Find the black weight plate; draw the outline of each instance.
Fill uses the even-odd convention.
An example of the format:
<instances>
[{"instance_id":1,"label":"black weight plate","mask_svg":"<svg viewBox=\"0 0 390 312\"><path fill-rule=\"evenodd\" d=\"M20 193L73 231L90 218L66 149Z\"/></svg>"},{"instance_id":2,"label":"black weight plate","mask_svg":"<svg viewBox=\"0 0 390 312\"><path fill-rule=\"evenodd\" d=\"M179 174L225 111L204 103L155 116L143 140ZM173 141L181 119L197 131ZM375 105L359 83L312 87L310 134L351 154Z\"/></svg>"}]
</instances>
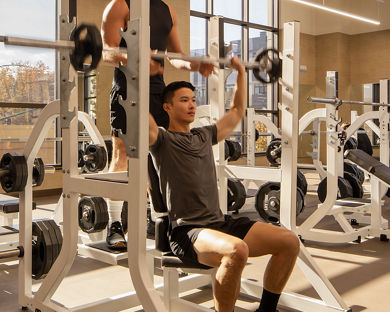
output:
<instances>
[{"instance_id":1,"label":"black weight plate","mask_svg":"<svg viewBox=\"0 0 390 312\"><path fill-rule=\"evenodd\" d=\"M353 174L349 172L344 172L344 177L350 184L352 188L353 192L352 198L362 198L364 193L362 185L357 177Z\"/></svg>"},{"instance_id":2,"label":"black weight plate","mask_svg":"<svg viewBox=\"0 0 390 312\"><path fill-rule=\"evenodd\" d=\"M109 220L108 209L106 201L101 197L93 197L93 199L95 202L97 207L99 208L97 216L97 222L96 226L95 231L101 231L105 229L107 225Z\"/></svg>"},{"instance_id":3,"label":"black weight plate","mask_svg":"<svg viewBox=\"0 0 390 312\"><path fill-rule=\"evenodd\" d=\"M27 165L24 155L14 152L11 152L4 154L0 162L0 167L4 170L10 170L7 174L1 175L0 179L3 190L8 193L13 192L18 192L23 190L26 185L28 176Z\"/></svg>"},{"instance_id":4,"label":"black weight plate","mask_svg":"<svg viewBox=\"0 0 390 312\"><path fill-rule=\"evenodd\" d=\"M281 157L281 140L280 138L276 138L272 140L271 141L267 147L266 154L267 159L272 166L276 166L280 165Z\"/></svg>"},{"instance_id":5,"label":"black weight plate","mask_svg":"<svg viewBox=\"0 0 390 312\"><path fill-rule=\"evenodd\" d=\"M86 156L92 156L93 160L85 160L85 166L88 171L93 172L103 170L107 162L107 154L104 147L99 145L94 145L92 144L87 146L85 153Z\"/></svg>"},{"instance_id":6,"label":"black weight plate","mask_svg":"<svg viewBox=\"0 0 390 312\"><path fill-rule=\"evenodd\" d=\"M228 140L225 141L227 142L229 149L229 161L234 161L238 160L241 156L241 145L239 142Z\"/></svg>"},{"instance_id":7,"label":"black weight plate","mask_svg":"<svg viewBox=\"0 0 390 312\"><path fill-rule=\"evenodd\" d=\"M125 235L127 233L128 227L128 202L124 200L121 213L121 219L122 227Z\"/></svg>"},{"instance_id":8,"label":"black weight plate","mask_svg":"<svg viewBox=\"0 0 390 312\"><path fill-rule=\"evenodd\" d=\"M33 168L33 182L34 186L39 186L43 183L45 174L44 165L43 160L40 158L35 158Z\"/></svg>"},{"instance_id":9,"label":"black weight plate","mask_svg":"<svg viewBox=\"0 0 390 312\"><path fill-rule=\"evenodd\" d=\"M354 137L350 137L346 142L344 146L344 153L347 150L353 149L357 149L358 143L357 145L357 141Z\"/></svg>"},{"instance_id":10,"label":"black weight plate","mask_svg":"<svg viewBox=\"0 0 390 312\"><path fill-rule=\"evenodd\" d=\"M227 209L229 210L227 211L238 211L245 204L246 198L246 191L244 186L239 179L229 178L228 177L227 187L228 205Z\"/></svg>"},{"instance_id":11,"label":"black weight plate","mask_svg":"<svg viewBox=\"0 0 390 312\"><path fill-rule=\"evenodd\" d=\"M79 216L79 225L82 230L87 233L93 233L98 232L102 230L107 226L109 217L106 203L104 199L100 197L84 197L80 199L78 206Z\"/></svg>"},{"instance_id":12,"label":"black weight plate","mask_svg":"<svg viewBox=\"0 0 390 312\"><path fill-rule=\"evenodd\" d=\"M279 222L279 212L276 210L279 208L272 207L272 209L268 206L270 197L269 195L273 196L277 195L276 191L280 191L280 183L272 182L267 182L260 186L256 194L255 207L259 214L261 218L262 218L267 222Z\"/></svg>"},{"instance_id":13,"label":"black weight plate","mask_svg":"<svg viewBox=\"0 0 390 312\"><path fill-rule=\"evenodd\" d=\"M347 198L348 197L352 197L353 195L353 191L352 187L349 182L345 179L341 177L338 177L338 186L337 199ZM327 190L327 179L326 177L319 183L317 191L318 197L321 202L324 202L326 198Z\"/></svg>"},{"instance_id":14,"label":"black weight plate","mask_svg":"<svg viewBox=\"0 0 390 312\"><path fill-rule=\"evenodd\" d=\"M225 159L226 161L229 157L229 146L226 140L224 142L224 149Z\"/></svg>"},{"instance_id":15,"label":"black weight plate","mask_svg":"<svg viewBox=\"0 0 390 312\"><path fill-rule=\"evenodd\" d=\"M348 172L353 174L356 175L357 175L357 166L353 164L348 162L344 162L344 172Z\"/></svg>"},{"instance_id":16,"label":"black weight plate","mask_svg":"<svg viewBox=\"0 0 390 312\"><path fill-rule=\"evenodd\" d=\"M365 177L364 171L357 167L357 175L356 175L362 185L364 183Z\"/></svg>"},{"instance_id":17,"label":"black weight plate","mask_svg":"<svg viewBox=\"0 0 390 312\"><path fill-rule=\"evenodd\" d=\"M44 220L44 222L46 226L49 230L49 232L53 246L53 254L52 263L51 267L48 269L52 269L51 268L54 264L61 250L62 246L62 235L60 229L54 220L47 219L49 220Z\"/></svg>"},{"instance_id":18,"label":"black weight plate","mask_svg":"<svg viewBox=\"0 0 390 312\"><path fill-rule=\"evenodd\" d=\"M279 57L279 51L272 49L265 49L259 52L258 52L254 60L256 62L260 62L266 69L265 71L260 68L254 68L253 73L254 77L259 81L263 83L273 83L277 81L281 77L282 71L282 63Z\"/></svg>"},{"instance_id":19,"label":"black weight plate","mask_svg":"<svg viewBox=\"0 0 390 312\"><path fill-rule=\"evenodd\" d=\"M72 32L70 38L71 41L74 41L75 45L74 49L70 55L70 59L71 63L75 70L88 72L96 68L99 62L102 55L103 46L102 41L101 35L99 30L96 26L88 24L79 24ZM84 63L88 56L92 56L92 60L90 65L85 68ZM87 32L84 38L81 38L81 34L86 30Z\"/></svg>"},{"instance_id":20,"label":"black weight plate","mask_svg":"<svg viewBox=\"0 0 390 312\"><path fill-rule=\"evenodd\" d=\"M280 183L272 182L267 182L260 186L256 195L255 207L259 214L266 222L275 223L279 223L280 213ZM303 211L304 207L304 194L302 190L297 186L296 203L296 217Z\"/></svg>"},{"instance_id":21,"label":"black weight plate","mask_svg":"<svg viewBox=\"0 0 390 312\"><path fill-rule=\"evenodd\" d=\"M32 256L32 278L37 280L45 276L50 269L53 263L53 247L50 235L45 223L39 220L35 220L37 221L33 221L32 230L33 249Z\"/></svg>"},{"instance_id":22,"label":"black weight plate","mask_svg":"<svg viewBox=\"0 0 390 312\"><path fill-rule=\"evenodd\" d=\"M357 138L358 136L357 144L357 148L362 150L364 151L371 156L372 156L373 152L372 145L368 135L366 134L368 133L358 133ZM364 130L363 128L359 128L360 131Z\"/></svg>"},{"instance_id":23,"label":"black weight plate","mask_svg":"<svg viewBox=\"0 0 390 312\"><path fill-rule=\"evenodd\" d=\"M307 181L304 174L301 171L297 170L297 187L302 191L304 195L306 195L308 186Z\"/></svg>"},{"instance_id":24,"label":"black weight plate","mask_svg":"<svg viewBox=\"0 0 390 312\"><path fill-rule=\"evenodd\" d=\"M259 130L255 128L255 142L257 142L258 138L259 140L260 134Z\"/></svg>"},{"instance_id":25,"label":"black weight plate","mask_svg":"<svg viewBox=\"0 0 390 312\"><path fill-rule=\"evenodd\" d=\"M112 140L105 140L105 144L107 149L107 156L108 162L110 165L112 158L113 145Z\"/></svg>"},{"instance_id":26,"label":"black weight plate","mask_svg":"<svg viewBox=\"0 0 390 312\"><path fill-rule=\"evenodd\" d=\"M305 196L305 195L302 189L298 187L297 186L296 204L296 216L297 216L302 213L303 210L305 206L305 200L304 202Z\"/></svg>"},{"instance_id":27,"label":"black weight plate","mask_svg":"<svg viewBox=\"0 0 390 312\"><path fill-rule=\"evenodd\" d=\"M79 225L82 230L87 233L93 233L95 225L96 225L96 211L95 202L90 198L92 197L84 197L79 200L78 208L79 214L78 213L79 219Z\"/></svg>"},{"instance_id":28,"label":"black weight plate","mask_svg":"<svg viewBox=\"0 0 390 312\"><path fill-rule=\"evenodd\" d=\"M83 167L85 165L84 158L83 159L84 155L84 151L81 149L79 149L78 152L78 167Z\"/></svg>"},{"instance_id":29,"label":"black weight plate","mask_svg":"<svg viewBox=\"0 0 390 312\"><path fill-rule=\"evenodd\" d=\"M344 172L348 172L356 176L359 180L361 184L364 182L364 172L360 169L354 164L348 162L344 162Z\"/></svg>"}]
</instances>

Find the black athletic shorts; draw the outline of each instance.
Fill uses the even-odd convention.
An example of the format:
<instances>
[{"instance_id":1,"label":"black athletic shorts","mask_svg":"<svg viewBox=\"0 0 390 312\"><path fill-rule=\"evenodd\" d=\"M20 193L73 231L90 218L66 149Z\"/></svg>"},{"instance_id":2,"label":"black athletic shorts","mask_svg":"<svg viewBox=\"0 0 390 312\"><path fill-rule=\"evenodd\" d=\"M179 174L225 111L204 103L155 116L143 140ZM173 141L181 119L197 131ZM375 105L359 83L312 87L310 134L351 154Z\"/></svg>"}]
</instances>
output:
<instances>
[{"instance_id":1,"label":"black athletic shorts","mask_svg":"<svg viewBox=\"0 0 390 312\"><path fill-rule=\"evenodd\" d=\"M111 105L110 109L111 117L111 124L112 134L118 138L119 130L122 130L122 133L126 133L126 113L124 108L119 103L119 96L122 94L122 97L125 97L123 93L113 88L110 95L110 101ZM169 117L165 110L163 109L162 105L163 100L161 94L150 94L149 97L150 98L149 109L150 112L154 118L158 126L161 126L167 129L169 125Z\"/></svg>"},{"instance_id":2,"label":"black athletic shorts","mask_svg":"<svg viewBox=\"0 0 390 312\"><path fill-rule=\"evenodd\" d=\"M198 262L196 253L193 247L193 244L196 240L200 231L206 228L215 230L243 239L256 221L251 220L247 217L233 218L229 215L225 215L225 221L212 223L205 226L185 225L174 228L170 234L170 247L174 254L184 261L197 264Z\"/></svg>"}]
</instances>

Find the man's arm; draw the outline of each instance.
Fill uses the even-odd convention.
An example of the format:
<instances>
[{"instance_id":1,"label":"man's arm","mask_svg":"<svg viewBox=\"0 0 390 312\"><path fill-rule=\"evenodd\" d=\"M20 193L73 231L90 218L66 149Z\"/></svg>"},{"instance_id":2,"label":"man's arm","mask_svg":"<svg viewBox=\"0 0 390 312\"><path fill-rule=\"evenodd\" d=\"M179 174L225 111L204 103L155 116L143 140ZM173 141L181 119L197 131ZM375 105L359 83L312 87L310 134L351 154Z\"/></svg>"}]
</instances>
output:
<instances>
[{"instance_id":1,"label":"man's arm","mask_svg":"<svg viewBox=\"0 0 390 312\"><path fill-rule=\"evenodd\" d=\"M214 69L214 65L209 63L189 62L175 59L170 60L171 65L178 69L183 69L193 71L199 71L203 76L208 77L212 73ZM184 53L181 47L179 38L178 34L177 19L175 11L172 7L168 5L173 23L171 31L167 39L167 51L177 53L184 54Z\"/></svg>"},{"instance_id":2,"label":"man's arm","mask_svg":"<svg viewBox=\"0 0 390 312\"><path fill-rule=\"evenodd\" d=\"M157 140L158 134L158 127L152 115L149 112L149 146L150 146L154 145Z\"/></svg>"},{"instance_id":3,"label":"man's arm","mask_svg":"<svg viewBox=\"0 0 390 312\"><path fill-rule=\"evenodd\" d=\"M107 6L104 11L102 20L101 31L103 43L104 50L102 55L103 61L111 64L118 67L120 62L125 65L127 61L127 53L121 53L115 49L119 48L120 42L122 38L119 31L126 28L129 17L130 12L125 0L112 0ZM107 51L110 49L116 50L115 52L111 51Z\"/></svg>"},{"instance_id":4,"label":"man's arm","mask_svg":"<svg viewBox=\"0 0 390 312\"><path fill-rule=\"evenodd\" d=\"M118 67L120 62L125 66L127 62L127 52L121 52L118 50L122 37L120 34L120 29L124 30L127 26L128 21L130 16L130 12L125 0L112 0L105 9L103 14L101 30L104 50L103 51L103 61ZM163 69L160 63L150 60L150 75L163 74Z\"/></svg>"},{"instance_id":5,"label":"man's arm","mask_svg":"<svg viewBox=\"0 0 390 312\"><path fill-rule=\"evenodd\" d=\"M244 67L238 58L233 57L231 61L233 68L237 70L238 74L237 77L236 88L233 100L233 104L230 109L221 119L217 121L216 125L217 129L217 138L218 142L228 137L238 124L245 115L246 103L246 73Z\"/></svg>"}]
</instances>

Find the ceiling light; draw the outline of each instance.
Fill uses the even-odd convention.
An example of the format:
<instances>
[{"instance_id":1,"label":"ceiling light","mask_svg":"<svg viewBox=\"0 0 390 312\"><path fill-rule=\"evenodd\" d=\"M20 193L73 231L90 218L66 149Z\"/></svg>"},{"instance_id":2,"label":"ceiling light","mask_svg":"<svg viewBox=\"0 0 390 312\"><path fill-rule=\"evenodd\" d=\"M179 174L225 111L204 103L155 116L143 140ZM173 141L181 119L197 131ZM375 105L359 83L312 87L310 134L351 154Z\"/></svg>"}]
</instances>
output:
<instances>
[{"instance_id":1,"label":"ceiling light","mask_svg":"<svg viewBox=\"0 0 390 312\"><path fill-rule=\"evenodd\" d=\"M370 19L353 14L343 11L332 8L314 3L304 0L292 0L292 1L306 5L323 10L333 13L341 15L355 19L369 23L375 24L376 25L380 25L380 21Z\"/></svg>"}]
</instances>

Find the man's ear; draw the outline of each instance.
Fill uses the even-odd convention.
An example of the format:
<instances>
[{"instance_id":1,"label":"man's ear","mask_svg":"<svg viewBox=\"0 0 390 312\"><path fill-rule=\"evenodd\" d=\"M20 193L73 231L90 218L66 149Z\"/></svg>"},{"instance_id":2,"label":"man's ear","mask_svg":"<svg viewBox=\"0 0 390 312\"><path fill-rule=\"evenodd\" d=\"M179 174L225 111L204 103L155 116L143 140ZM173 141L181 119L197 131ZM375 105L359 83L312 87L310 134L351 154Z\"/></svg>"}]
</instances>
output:
<instances>
[{"instance_id":1,"label":"man's ear","mask_svg":"<svg viewBox=\"0 0 390 312\"><path fill-rule=\"evenodd\" d=\"M167 113L170 109L170 104L166 102L164 102L163 104L163 108Z\"/></svg>"}]
</instances>

